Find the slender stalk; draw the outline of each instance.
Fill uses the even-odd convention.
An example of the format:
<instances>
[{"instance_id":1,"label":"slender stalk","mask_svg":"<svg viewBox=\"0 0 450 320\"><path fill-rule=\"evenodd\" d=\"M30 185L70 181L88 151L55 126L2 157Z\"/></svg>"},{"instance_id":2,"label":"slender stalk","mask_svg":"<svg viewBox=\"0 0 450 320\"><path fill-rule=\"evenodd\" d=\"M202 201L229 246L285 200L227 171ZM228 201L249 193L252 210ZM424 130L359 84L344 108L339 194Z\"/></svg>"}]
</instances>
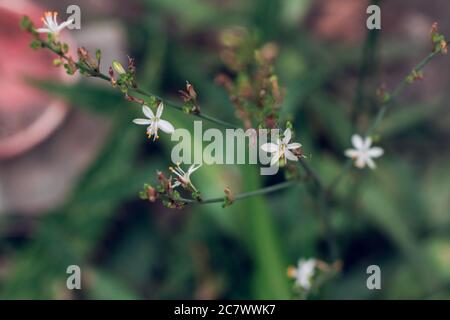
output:
<instances>
[{"instance_id":1,"label":"slender stalk","mask_svg":"<svg viewBox=\"0 0 450 320\"><path fill-rule=\"evenodd\" d=\"M308 175L308 176L312 178L318 190L320 191L324 189L323 184L319 176L315 170L311 167L309 165L304 159L305 158L300 158L299 160L300 164Z\"/></svg>"},{"instance_id":2,"label":"slender stalk","mask_svg":"<svg viewBox=\"0 0 450 320\"><path fill-rule=\"evenodd\" d=\"M177 110L183 112L183 106L174 102L162 98L157 95L147 92L139 88L129 88L130 91L137 93L143 96L151 98L153 97L165 103L164 105ZM93 70L78 62L74 63L77 67L91 76L97 78L110 82L111 78L107 75L102 73L99 71ZM233 124L202 113L197 114L191 114L197 117L217 124L224 127L236 129L238 127ZM50 50L56 54L61 58L67 61L68 57L62 52L57 50L50 46L45 42L41 40L41 45L46 48Z\"/></svg>"},{"instance_id":3,"label":"slender stalk","mask_svg":"<svg viewBox=\"0 0 450 320\"><path fill-rule=\"evenodd\" d=\"M365 132L365 136L369 136L372 135L379 125L384 117L386 112L391 104L396 100L399 95L405 88L408 84L408 77L412 73L408 73L397 86L392 92L390 96L387 101L382 104L371 125ZM333 180L327 188L327 193L330 194L337 186L341 180L348 172L352 167L352 160L348 159L344 165L343 168ZM416 65L412 70L412 72L419 72L431 61L439 54L442 52L442 49L431 53ZM448 41L447 44L450 44Z\"/></svg>"},{"instance_id":4,"label":"slender stalk","mask_svg":"<svg viewBox=\"0 0 450 320\"><path fill-rule=\"evenodd\" d=\"M236 201L255 196L262 195L275 192L296 185L302 181L298 179L296 180L286 181L281 183L275 184L271 186L244 193L242 193L235 195L233 200ZM203 204L220 203L224 202L224 196L218 197L201 200L201 201L190 199L181 198L180 200L187 203L192 204Z\"/></svg>"},{"instance_id":5,"label":"slender stalk","mask_svg":"<svg viewBox=\"0 0 450 320\"><path fill-rule=\"evenodd\" d=\"M368 30L367 32L366 39L364 44L360 66L358 76L355 99L352 110L351 115L352 124L355 125L357 118L358 113L358 109L361 110L364 106L365 91L366 83L369 77L374 74L377 65L376 60L376 50L380 32L377 30ZM375 0L370 2L371 4L379 5L379 0Z\"/></svg>"},{"instance_id":6,"label":"slender stalk","mask_svg":"<svg viewBox=\"0 0 450 320\"><path fill-rule=\"evenodd\" d=\"M135 88L131 88L130 90L143 96L149 97L153 97L159 100L164 102L164 105L183 112L183 107L180 105L176 103L160 97L154 94L150 93L138 88L134 89ZM233 124L230 123L216 118L203 113L198 113L200 114L191 114L197 117L220 125L226 128L228 128L237 129L238 127Z\"/></svg>"},{"instance_id":7,"label":"slender stalk","mask_svg":"<svg viewBox=\"0 0 450 320\"><path fill-rule=\"evenodd\" d=\"M318 204L319 206L318 211L318 215L323 224L325 239L329 252L329 256L332 261L336 261L339 257L339 253L337 241L334 232L332 228L331 223L329 216L329 205L326 192L322 190L320 193L319 198Z\"/></svg>"}]
</instances>

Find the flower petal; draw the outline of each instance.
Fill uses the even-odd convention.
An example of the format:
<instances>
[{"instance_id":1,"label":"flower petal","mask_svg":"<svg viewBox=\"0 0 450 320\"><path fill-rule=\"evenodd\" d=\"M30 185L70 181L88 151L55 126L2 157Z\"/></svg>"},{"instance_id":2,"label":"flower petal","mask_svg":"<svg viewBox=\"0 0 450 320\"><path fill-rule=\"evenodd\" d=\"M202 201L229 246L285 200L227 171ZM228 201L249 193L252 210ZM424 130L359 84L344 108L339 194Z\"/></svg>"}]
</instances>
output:
<instances>
[{"instance_id":1,"label":"flower petal","mask_svg":"<svg viewBox=\"0 0 450 320\"><path fill-rule=\"evenodd\" d=\"M74 19L70 19L62 23L57 27L58 31L60 31L65 28L72 24L74 21Z\"/></svg>"},{"instance_id":2,"label":"flower petal","mask_svg":"<svg viewBox=\"0 0 450 320\"><path fill-rule=\"evenodd\" d=\"M266 143L262 145L260 147L263 151L271 153L277 152L279 148L277 144L273 143Z\"/></svg>"},{"instance_id":3,"label":"flower petal","mask_svg":"<svg viewBox=\"0 0 450 320\"><path fill-rule=\"evenodd\" d=\"M52 31L50 29L46 28L39 28L35 30L36 32L41 33L52 33Z\"/></svg>"},{"instance_id":4,"label":"flower petal","mask_svg":"<svg viewBox=\"0 0 450 320\"><path fill-rule=\"evenodd\" d=\"M134 118L133 123L140 125L150 125L152 122L152 120L146 119L135 119Z\"/></svg>"},{"instance_id":5,"label":"flower petal","mask_svg":"<svg viewBox=\"0 0 450 320\"><path fill-rule=\"evenodd\" d=\"M281 156L281 153L277 150L273 156L270 163L270 166L274 166L274 165L278 164L278 162Z\"/></svg>"},{"instance_id":6,"label":"flower petal","mask_svg":"<svg viewBox=\"0 0 450 320\"><path fill-rule=\"evenodd\" d=\"M159 118L160 118L163 112L164 107L163 102L160 102L157 109L156 113L156 117Z\"/></svg>"},{"instance_id":7,"label":"flower petal","mask_svg":"<svg viewBox=\"0 0 450 320\"><path fill-rule=\"evenodd\" d=\"M286 158L289 160L294 161L298 161L297 155L296 157L292 152L287 149L285 149L285 153L284 153Z\"/></svg>"},{"instance_id":8,"label":"flower petal","mask_svg":"<svg viewBox=\"0 0 450 320\"><path fill-rule=\"evenodd\" d=\"M176 167L178 168L173 168L171 167L169 168L171 172L177 175L178 177L183 178L185 174L183 170L178 166Z\"/></svg>"},{"instance_id":9,"label":"flower petal","mask_svg":"<svg viewBox=\"0 0 450 320\"><path fill-rule=\"evenodd\" d=\"M384 154L384 150L382 148L378 147L373 147L368 150L368 155L371 157L376 158L382 156Z\"/></svg>"},{"instance_id":10,"label":"flower petal","mask_svg":"<svg viewBox=\"0 0 450 320\"><path fill-rule=\"evenodd\" d=\"M357 149L362 149L364 145L364 142L361 136L357 134L353 134L355 135L352 135L351 139L353 146Z\"/></svg>"},{"instance_id":11,"label":"flower petal","mask_svg":"<svg viewBox=\"0 0 450 320\"><path fill-rule=\"evenodd\" d=\"M143 104L142 110L145 116L151 119L154 118L154 114L153 112L148 106L144 105Z\"/></svg>"},{"instance_id":12,"label":"flower petal","mask_svg":"<svg viewBox=\"0 0 450 320\"><path fill-rule=\"evenodd\" d=\"M288 144L287 147L287 148L291 150L293 149L297 149L301 147L302 145L299 143L290 143L292 144Z\"/></svg>"},{"instance_id":13,"label":"flower petal","mask_svg":"<svg viewBox=\"0 0 450 320\"><path fill-rule=\"evenodd\" d=\"M358 157L360 153L358 150L352 149L347 149L346 151L345 149L345 154L347 157L354 158Z\"/></svg>"},{"instance_id":14,"label":"flower petal","mask_svg":"<svg viewBox=\"0 0 450 320\"><path fill-rule=\"evenodd\" d=\"M189 167L188 172L188 174L192 174L194 172L202 166L202 164L197 165L197 166L194 164L193 164Z\"/></svg>"},{"instance_id":15,"label":"flower petal","mask_svg":"<svg viewBox=\"0 0 450 320\"><path fill-rule=\"evenodd\" d=\"M54 26L54 23L53 16L52 12L47 12L45 15L45 20L47 24L49 27Z\"/></svg>"},{"instance_id":16,"label":"flower petal","mask_svg":"<svg viewBox=\"0 0 450 320\"><path fill-rule=\"evenodd\" d=\"M288 144L291 139L292 135L291 131L288 127L284 132L284 136L282 140L285 144Z\"/></svg>"},{"instance_id":17,"label":"flower petal","mask_svg":"<svg viewBox=\"0 0 450 320\"><path fill-rule=\"evenodd\" d=\"M164 132L170 134L172 134L174 131L175 130L172 124L169 122L165 120L161 120L161 118L158 122L158 127Z\"/></svg>"},{"instance_id":18,"label":"flower petal","mask_svg":"<svg viewBox=\"0 0 450 320\"><path fill-rule=\"evenodd\" d=\"M370 157L366 159L366 162L370 169L375 169L376 167L376 165L374 161L370 158Z\"/></svg>"},{"instance_id":19,"label":"flower petal","mask_svg":"<svg viewBox=\"0 0 450 320\"><path fill-rule=\"evenodd\" d=\"M361 156L356 157L355 166L361 169L365 167L366 165L366 158Z\"/></svg>"},{"instance_id":20,"label":"flower petal","mask_svg":"<svg viewBox=\"0 0 450 320\"><path fill-rule=\"evenodd\" d=\"M366 137L364 141L363 145L365 149L369 149L372 144L372 138L370 137Z\"/></svg>"},{"instance_id":21,"label":"flower petal","mask_svg":"<svg viewBox=\"0 0 450 320\"><path fill-rule=\"evenodd\" d=\"M177 179L172 185L173 188L175 188L181 185L181 184Z\"/></svg>"},{"instance_id":22,"label":"flower petal","mask_svg":"<svg viewBox=\"0 0 450 320\"><path fill-rule=\"evenodd\" d=\"M158 127L156 122L154 121L152 121L150 125L151 126L148 126L147 130L147 134L150 136L155 135L155 137L156 139Z\"/></svg>"}]
</instances>

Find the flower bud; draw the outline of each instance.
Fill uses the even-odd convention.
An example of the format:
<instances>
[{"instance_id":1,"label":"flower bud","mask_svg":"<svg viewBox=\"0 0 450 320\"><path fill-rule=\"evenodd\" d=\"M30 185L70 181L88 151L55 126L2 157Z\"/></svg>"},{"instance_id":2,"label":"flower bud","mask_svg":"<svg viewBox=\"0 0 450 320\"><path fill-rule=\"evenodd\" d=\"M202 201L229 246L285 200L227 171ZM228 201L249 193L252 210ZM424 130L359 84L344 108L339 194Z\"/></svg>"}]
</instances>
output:
<instances>
[{"instance_id":1,"label":"flower bud","mask_svg":"<svg viewBox=\"0 0 450 320\"><path fill-rule=\"evenodd\" d=\"M186 90L190 97L194 100L198 99L197 98L197 94L193 86L188 82L186 82Z\"/></svg>"},{"instance_id":2,"label":"flower bud","mask_svg":"<svg viewBox=\"0 0 450 320\"><path fill-rule=\"evenodd\" d=\"M115 61L112 62L112 66L115 71L120 74L125 74L126 72L124 68L121 63L115 60Z\"/></svg>"},{"instance_id":3,"label":"flower bud","mask_svg":"<svg viewBox=\"0 0 450 320\"><path fill-rule=\"evenodd\" d=\"M154 188L150 186L148 186L146 192L147 190L147 196L149 201L151 202L155 202L158 196L158 194L155 188Z\"/></svg>"},{"instance_id":4,"label":"flower bud","mask_svg":"<svg viewBox=\"0 0 450 320\"><path fill-rule=\"evenodd\" d=\"M95 54L96 58L96 59L99 63L101 60L102 53L100 49L97 49Z\"/></svg>"}]
</instances>

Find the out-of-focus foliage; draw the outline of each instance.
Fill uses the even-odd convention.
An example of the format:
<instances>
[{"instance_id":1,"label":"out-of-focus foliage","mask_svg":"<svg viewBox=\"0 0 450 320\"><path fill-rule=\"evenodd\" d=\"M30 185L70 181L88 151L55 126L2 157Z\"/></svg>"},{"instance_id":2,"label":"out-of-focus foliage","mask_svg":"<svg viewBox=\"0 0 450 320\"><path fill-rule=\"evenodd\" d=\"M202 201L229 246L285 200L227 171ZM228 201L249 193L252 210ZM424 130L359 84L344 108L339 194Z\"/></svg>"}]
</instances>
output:
<instances>
[{"instance_id":1,"label":"out-of-focus foliage","mask_svg":"<svg viewBox=\"0 0 450 320\"><path fill-rule=\"evenodd\" d=\"M157 144L147 140L141 129L130 122L141 111L107 88L84 82L71 88L51 83L39 84L45 89L111 119L113 124L108 140L89 170L83 175L64 205L40 218L28 239L1 238L0 253L10 266L0 277L0 297L5 298L68 298L118 299L207 298L284 299L293 297L292 283L286 276L286 268L300 257L317 257L327 261L323 229L315 204L303 185L264 197L249 198L224 209L218 204L188 207L178 212L139 200L137 195L143 183L152 179L156 170L170 166L171 141L163 137ZM372 82L363 87L363 105L355 107L355 82L361 66L362 44L341 44L323 42L311 34L303 20L313 2L305 0L211 1L189 0L149 0L142 2L144 9L135 20L127 22L131 53L137 60L139 82L150 90L164 96L174 95L187 79L195 85L205 112L233 121L233 111L225 91L213 83L214 76L223 70L216 39L224 28L240 25L255 33L259 43L275 41L281 49L276 68L280 81L287 88L282 116L294 120L294 126L311 164L328 184L338 172L344 160L342 150L349 145L350 136L361 123L353 120L354 112L366 117L372 117L377 108L370 102L376 89ZM438 117L450 115L443 111L449 95L444 92L433 100L398 103L382 124L380 141L387 154L379 160L376 172L354 171L343 180L332 205L331 216L343 265L342 272L311 297L320 298L450 298L450 153L446 142L450 137L448 127L434 125ZM202 166L193 179L205 197L222 195L224 186L231 186L235 192L250 190L276 182L282 177L260 177L256 166ZM83 275L83 291L70 293L65 289L66 267L73 264L80 265ZM366 267L372 264L380 265L382 272L382 291L369 291L366 287ZM164 114L177 127L191 127L193 119L176 111L167 109ZM11 216L1 218L2 230L18 222ZM406 57L420 60L422 56L412 50L401 53ZM383 63L389 65L390 54L383 54ZM367 76L377 79L378 73L373 69Z\"/></svg>"}]
</instances>

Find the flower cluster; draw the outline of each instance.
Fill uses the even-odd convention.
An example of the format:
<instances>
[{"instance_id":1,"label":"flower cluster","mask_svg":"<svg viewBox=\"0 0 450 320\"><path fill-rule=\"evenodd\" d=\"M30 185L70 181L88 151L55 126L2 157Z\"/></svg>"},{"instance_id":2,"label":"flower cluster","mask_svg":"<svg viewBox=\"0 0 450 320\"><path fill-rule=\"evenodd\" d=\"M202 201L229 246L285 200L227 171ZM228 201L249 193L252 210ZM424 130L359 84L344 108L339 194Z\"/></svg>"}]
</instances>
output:
<instances>
[{"instance_id":1,"label":"flower cluster","mask_svg":"<svg viewBox=\"0 0 450 320\"><path fill-rule=\"evenodd\" d=\"M187 80L186 83L186 89L184 90L179 90L180 95L184 103L183 108L184 113L199 115L201 111L198 101L197 96L197 94L192 84L190 84Z\"/></svg>"},{"instance_id":2,"label":"flower cluster","mask_svg":"<svg viewBox=\"0 0 450 320\"><path fill-rule=\"evenodd\" d=\"M157 199L161 199L164 205L169 208L175 208L179 209L184 207L190 200L182 198L180 193L177 189L181 188L184 192L190 193L191 197L196 201L201 202L201 194L194 185L191 180L191 174L192 174L202 166L200 165L191 165L186 172L181 168L180 163L177 163L175 168L169 166L169 171L175 175L175 177L169 176L168 178L163 172L157 172L158 185L155 187L149 184L144 184L144 190L140 192L140 198L154 203Z\"/></svg>"},{"instance_id":3,"label":"flower cluster","mask_svg":"<svg viewBox=\"0 0 450 320\"><path fill-rule=\"evenodd\" d=\"M237 28L233 28L223 32L221 39L223 48L221 54L221 58L230 71L231 75L223 73L216 76L216 83L224 87L227 92L234 107L237 117L242 120L244 128L263 128L274 129L279 127L279 111L282 105L285 90L279 86L277 74L275 74L273 65L275 60L278 55L278 47L273 43L268 43L258 48L256 45L252 34L245 29Z\"/></svg>"},{"instance_id":4,"label":"flower cluster","mask_svg":"<svg viewBox=\"0 0 450 320\"><path fill-rule=\"evenodd\" d=\"M435 52L442 52L443 54L447 54L448 52L448 43L444 35L439 32L439 30L437 22L434 22L431 29L430 33L432 44L432 51Z\"/></svg>"},{"instance_id":5,"label":"flower cluster","mask_svg":"<svg viewBox=\"0 0 450 320\"><path fill-rule=\"evenodd\" d=\"M186 189L191 189L193 192L198 193L198 191L192 183L190 177L190 175L200 168L202 164L197 165L193 164L190 166L186 172L180 167L180 163L176 163L176 168L170 167L169 168L170 171L176 175L176 180L174 184L173 185L174 188L178 186L181 186Z\"/></svg>"},{"instance_id":6,"label":"flower cluster","mask_svg":"<svg viewBox=\"0 0 450 320\"><path fill-rule=\"evenodd\" d=\"M112 87L119 87L122 92L128 95L130 88L135 89L138 87L135 80L136 75L136 71L135 60L128 56L128 65L126 70L121 63L116 60L112 62L112 65L109 70L109 74ZM117 76L115 75L115 71L119 75Z\"/></svg>"}]
</instances>

